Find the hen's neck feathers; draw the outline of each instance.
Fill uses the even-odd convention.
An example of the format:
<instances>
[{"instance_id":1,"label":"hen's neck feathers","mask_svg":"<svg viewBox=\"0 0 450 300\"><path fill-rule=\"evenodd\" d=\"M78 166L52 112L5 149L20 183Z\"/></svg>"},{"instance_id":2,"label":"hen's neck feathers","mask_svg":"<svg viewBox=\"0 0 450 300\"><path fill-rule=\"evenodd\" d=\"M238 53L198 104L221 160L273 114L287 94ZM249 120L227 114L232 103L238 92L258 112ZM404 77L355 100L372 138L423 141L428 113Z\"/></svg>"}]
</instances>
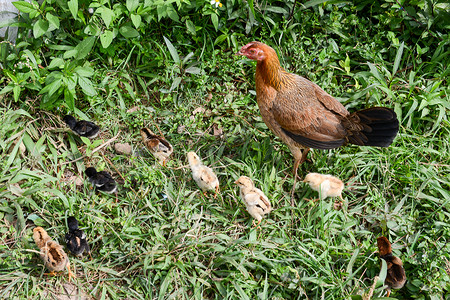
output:
<instances>
[{"instance_id":1,"label":"hen's neck feathers","mask_svg":"<svg viewBox=\"0 0 450 300\"><path fill-rule=\"evenodd\" d=\"M261 84L268 85L278 90L285 88L293 83L294 83L295 78L293 74L289 73L282 68L276 53L273 49L268 50L270 51L266 51L267 58L261 61L258 61L256 69L256 84ZM262 80L264 82L259 82Z\"/></svg>"}]
</instances>

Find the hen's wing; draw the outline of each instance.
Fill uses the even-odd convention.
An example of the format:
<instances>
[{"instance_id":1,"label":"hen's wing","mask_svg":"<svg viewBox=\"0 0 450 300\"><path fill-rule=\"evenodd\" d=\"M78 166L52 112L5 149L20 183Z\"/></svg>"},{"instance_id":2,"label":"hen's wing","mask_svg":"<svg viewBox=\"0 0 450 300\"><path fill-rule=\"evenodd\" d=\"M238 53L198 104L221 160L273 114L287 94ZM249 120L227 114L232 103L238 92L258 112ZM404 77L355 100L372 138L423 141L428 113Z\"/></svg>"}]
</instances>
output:
<instances>
[{"instance_id":1,"label":"hen's wing","mask_svg":"<svg viewBox=\"0 0 450 300\"><path fill-rule=\"evenodd\" d=\"M347 132L341 123L342 118L349 114L343 105L320 88L319 86L300 76L292 74L295 78L295 84L288 85L286 89L279 91L272 107L272 113L275 120L281 127L285 133L298 143L307 147L319 149L330 149L338 147L344 144Z\"/></svg>"}]
</instances>

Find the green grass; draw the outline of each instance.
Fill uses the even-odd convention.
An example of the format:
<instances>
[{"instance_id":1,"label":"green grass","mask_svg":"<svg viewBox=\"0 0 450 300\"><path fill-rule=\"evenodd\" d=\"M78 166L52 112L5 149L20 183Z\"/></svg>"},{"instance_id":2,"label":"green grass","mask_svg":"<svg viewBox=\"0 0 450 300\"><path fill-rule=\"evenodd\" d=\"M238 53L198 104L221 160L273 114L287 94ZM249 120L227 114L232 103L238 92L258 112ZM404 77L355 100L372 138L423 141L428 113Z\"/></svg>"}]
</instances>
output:
<instances>
[{"instance_id":1,"label":"green grass","mask_svg":"<svg viewBox=\"0 0 450 300\"><path fill-rule=\"evenodd\" d=\"M164 41L151 35L143 41L120 39L114 46L116 50L114 57L96 51L88 62L95 71L91 78L99 94L88 97L78 91L77 114L98 123L103 130L97 140L89 141L75 136L63 126L62 117L69 109L65 103L50 111L39 109L43 96L24 91L17 103L11 91L0 95L0 270L0 298L58 298L71 293L102 299L348 299L368 292L380 270L375 238L385 234L393 243L394 254L403 260L408 280L404 288L391 294L398 299L446 299L450 292L450 223L450 134L447 42L431 27L431 36L408 31L407 20L375 11L367 15L353 7L337 4L297 12L305 18L301 27L273 29L270 21L251 32L252 36L238 35L239 46L255 38L269 43L281 54L280 60L288 70L308 77L342 102L351 111L368 106L381 105L395 108L401 122L400 132L392 145L385 149L349 146L329 151L313 150L299 170L300 178L311 172L334 174L346 183L343 210L333 209L334 199L312 202L319 196L304 183L298 183L293 208L290 197L293 159L287 147L267 129L261 118L254 95L254 63L233 55L237 51L222 45L212 47L214 35L203 30L203 47L199 47L200 31L192 44L188 37L182 43L168 33L180 59L176 60ZM91 244L93 259L70 257L78 279L68 284L67 276L47 277L32 237L33 226L43 226L55 240L63 244L67 218L70 214L77 217ZM269 197L274 208L256 230L241 200L234 181L241 175L249 176ZM193 181L186 157L187 151L195 151L220 176L221 192L217 199L202 194ZM165 167L160 166L142 146L139 130L144 126L163 133L176 149ZM118 202L114 196L93 193L83 174L88 165L111 171L119 184ZM116 155L113 146L117 142L131 144L135 153L130 156ZM187 64L198 61L199 74L187 73ZM372 299L386 295L378 285ZM184 28L175 28L172 35L182 37ZM242 19L228 30L239 32ZM419 44L430 49L422 54L416 50ZM94 152L97 147L113 138L113 142ZM404 25L393 29L390 19ZM192 50L194 56L181 63ZM180 77L178 86L172 83Z\"/></svg>"}]
</instances>

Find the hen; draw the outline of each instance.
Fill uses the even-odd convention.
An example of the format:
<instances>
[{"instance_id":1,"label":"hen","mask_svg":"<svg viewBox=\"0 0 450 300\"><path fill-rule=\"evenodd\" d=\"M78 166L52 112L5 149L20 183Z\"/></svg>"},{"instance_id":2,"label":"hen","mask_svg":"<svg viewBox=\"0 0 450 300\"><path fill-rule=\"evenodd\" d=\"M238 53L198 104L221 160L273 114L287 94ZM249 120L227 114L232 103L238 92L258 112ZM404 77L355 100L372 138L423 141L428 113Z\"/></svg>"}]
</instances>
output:
<instances>
[{"instance_id":1,"label":"hen","mask_svg":"<svg viewBox=\"0 0 450 300\"><path fill-rule=\"evenodd\" d=\"M294 184L292 190L293 194L297 178L297 170L299 166L305 159L310 148L319 149L333 149L349 143L361 146L374 146L387 147L392 143L399 130L399 124L395 112L389 108L375 107L354 112L350 114L342 104L314 83L298 75L289 73L282 68L275 50L269 46L260 42L254 41L242 47L236 55L243 55L250 59L257 61L255 80L258 106L263 120L270 130L288 146L294 157Z\"/></svg>"},{"instance_id":2,"label":"hen","mask_svg":"<svg viewBox=\"0 0 450 300\"><path fill-rule=\"evenodd\" d=\"M385 283L387 286L387 296L388 298L391 292L391 288L398 289L402 288L406 282L406 276L402 261L397 257L393 256L392 251L391 244L387 238L382 236L377 239L377 244L379 251L380 258L385 260L387 264L387 274L385 279Z\"/></svg>"}]
</instances>

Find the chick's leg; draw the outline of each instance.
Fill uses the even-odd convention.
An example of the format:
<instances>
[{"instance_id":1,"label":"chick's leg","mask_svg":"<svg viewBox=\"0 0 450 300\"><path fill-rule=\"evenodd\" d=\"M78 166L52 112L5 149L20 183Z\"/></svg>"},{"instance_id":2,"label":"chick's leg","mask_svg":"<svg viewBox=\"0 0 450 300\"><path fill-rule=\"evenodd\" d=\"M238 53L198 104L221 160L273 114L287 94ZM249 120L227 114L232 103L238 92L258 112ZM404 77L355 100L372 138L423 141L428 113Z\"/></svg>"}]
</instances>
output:
<instances>
[{"instance_id":1,"label":"chick's leg","mask_svg":"<svg viewBox=\"0 0 450 300\"><path fill-rule=\"evenodd\" d=\"M66 266L68 270L69 280L70 281L72 277L75 278L76 278L76 275L72 273L70 267L70 263L66 263L68 264Z\"/></svg>"},{"instance_id":2,"label":"chick's leg","mask_svg":"<svg viewBox=\"0 0 450 300\"><path fill-rule=\"evenodd\" d=\"M219 186L216 186L215 192L214 199L216 199L218 194L220 191Z\"/></svg>"}]
</instances>

